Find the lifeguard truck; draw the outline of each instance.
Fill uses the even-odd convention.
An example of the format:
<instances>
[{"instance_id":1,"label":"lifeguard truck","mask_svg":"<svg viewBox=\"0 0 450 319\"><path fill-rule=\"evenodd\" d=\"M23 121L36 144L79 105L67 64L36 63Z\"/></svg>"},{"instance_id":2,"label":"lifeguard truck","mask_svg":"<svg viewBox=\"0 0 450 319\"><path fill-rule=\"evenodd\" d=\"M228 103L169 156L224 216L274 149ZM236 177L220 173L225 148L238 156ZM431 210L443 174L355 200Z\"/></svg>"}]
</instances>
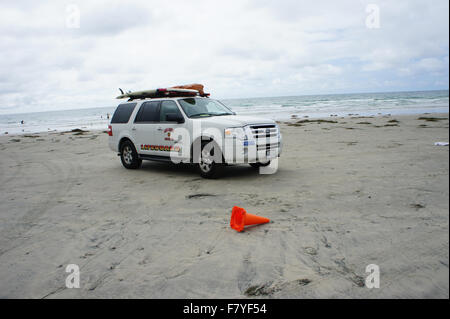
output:
<instances>
[{"instance_id":1,"label":"lifeguard truck","mask_svg":"<svg viewBox=\"0 0 450 319\"><path fill-rule=\"evenodd\" d=\"M138 169L144 160L164 161L178 163L182 162L196 164L201 176L207 178L215 178L220 176L221 167L230 164L248 164L256 168L269 165L272 160L280 156L282 148L282 138L279 127L273 120L254 117L237 115L229 108L219 101L209 98L209 94L204 93L202 84L191 85L134 92L124 93L116 98L129 100L119 104L113 115L108 129L109 139L109 147L120 156L123 166L128 169Z\"/></svg>"}]
</instances>

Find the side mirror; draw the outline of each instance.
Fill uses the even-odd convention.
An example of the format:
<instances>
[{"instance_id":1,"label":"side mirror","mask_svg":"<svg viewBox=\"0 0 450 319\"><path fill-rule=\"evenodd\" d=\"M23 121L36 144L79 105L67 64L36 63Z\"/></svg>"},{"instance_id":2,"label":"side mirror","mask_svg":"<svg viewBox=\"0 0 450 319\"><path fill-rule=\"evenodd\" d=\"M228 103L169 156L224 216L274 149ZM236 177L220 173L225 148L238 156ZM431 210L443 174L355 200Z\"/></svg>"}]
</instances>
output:
<instances>
[{"instance_id":1,"label":"side mirror","mask_svg":"<svg viewBox=\"0 0 450 319\"><path fill-rule=\"evenodd\" d=\"M184 123L184 119L182 115L177 113L170 113L166 114L166 121L171 122Z\"/></svg>"}]
</instances>

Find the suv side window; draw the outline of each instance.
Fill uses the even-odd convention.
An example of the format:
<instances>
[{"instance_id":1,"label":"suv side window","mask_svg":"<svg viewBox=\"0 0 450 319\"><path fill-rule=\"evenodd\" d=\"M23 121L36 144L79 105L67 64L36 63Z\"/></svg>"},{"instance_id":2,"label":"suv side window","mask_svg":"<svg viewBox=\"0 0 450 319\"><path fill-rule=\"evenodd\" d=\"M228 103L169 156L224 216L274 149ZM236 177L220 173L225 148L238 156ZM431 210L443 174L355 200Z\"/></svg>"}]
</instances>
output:
<instances>
[{"instance_id":1,"label":"suv side window","mask_svg":"<svg viewBox=\"0 0 450 319\"><path fill-rule=\"evenodd\" d=\"M159 101L151 101L149 102L144 102L141 106L137 115L134 122L137 123L144 123L159 122Z\"/></svg>"},{"instance_id":2,"label":"suv side window","mask_svg":"<svg viewBox=\"0 0 450 319\"><path fill-rule=\"evenodd\" d=\"M111 120L111 124L123 124L128 123L130 117L137 103L128 103L126 104L122 104L118 106Z\"/></svg>"},{"instance_id":3,"label":"suv side window","mask_svg":"<svg viewBox=\"0 0 450 319\"><path fill-rule=\"evenodd\" d=\"M176 114L182 117L182 115L178 107L174 101L162 101L160 109L160 121L163 122L167 122L167 120L166 118L167 114Z\"/></svg>"}]
</instances>

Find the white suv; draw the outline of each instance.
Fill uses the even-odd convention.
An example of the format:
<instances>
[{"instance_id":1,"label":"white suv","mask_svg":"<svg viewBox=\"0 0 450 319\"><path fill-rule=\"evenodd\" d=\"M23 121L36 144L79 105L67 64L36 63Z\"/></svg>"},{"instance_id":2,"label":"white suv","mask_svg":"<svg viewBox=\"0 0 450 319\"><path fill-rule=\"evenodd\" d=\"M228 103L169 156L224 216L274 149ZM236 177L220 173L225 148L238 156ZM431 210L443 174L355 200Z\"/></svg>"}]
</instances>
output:
<instances>
[{"instance_id":1,"label":"white suv","mask_svg":"<svg viewBox=\"0 0 450 319\"><path fill-rule=\"evenodd\" d=\"M254 167L268 166L272 160L280 156L282 147L282 139L278 125L273 120L239 116L219 101L205 97L164 97L129 101L120 104L117 108L108 127L109 145L112 150L120 155L123 166L129 169L139 168L143 160L186 162L197 164L201 175L206 178L213 178L218 176L222 165L238 163L247 163Z\"/></svg>"}]
</instances>

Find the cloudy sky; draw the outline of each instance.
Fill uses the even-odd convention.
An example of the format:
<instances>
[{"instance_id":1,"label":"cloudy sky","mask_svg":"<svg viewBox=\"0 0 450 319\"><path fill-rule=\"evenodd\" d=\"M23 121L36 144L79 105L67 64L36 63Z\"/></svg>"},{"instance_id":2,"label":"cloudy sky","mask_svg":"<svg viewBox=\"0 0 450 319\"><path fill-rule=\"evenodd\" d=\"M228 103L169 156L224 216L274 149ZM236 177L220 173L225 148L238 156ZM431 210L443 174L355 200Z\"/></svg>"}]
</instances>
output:
<instances>
[{"instance_id":1,"label":"cloudy sky","mask_svg":"<svg viewBox=\"0 0 450 319\"><path fill-rule=\"evenodd\" d=\"M222 98L387 91L449 89L449 0L379 0L301 1L297 0L157 1L43 1L25 0L8 1L0 0L0 113L10 113L117 105L118 86L130 91L190 83L203 83L213 97Z\"/></svg>"}]
</instances>

